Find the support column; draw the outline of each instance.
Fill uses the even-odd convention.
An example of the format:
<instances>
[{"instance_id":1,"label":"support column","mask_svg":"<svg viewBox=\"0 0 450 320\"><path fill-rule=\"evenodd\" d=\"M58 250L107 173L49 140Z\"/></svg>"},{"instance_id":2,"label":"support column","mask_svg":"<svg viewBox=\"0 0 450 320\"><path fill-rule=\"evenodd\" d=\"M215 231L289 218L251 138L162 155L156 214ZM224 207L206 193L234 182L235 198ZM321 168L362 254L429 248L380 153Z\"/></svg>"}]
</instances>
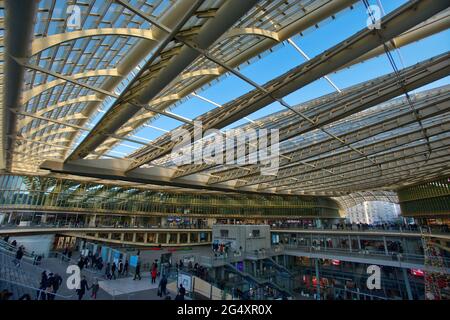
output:
<instances>
[{"instance_id":1,"label":"support column","mask_svg":"<svg viewBox=\"0 0 450 320\"><path fill-rule=\"evenodd\" d=\"M413 300L413 296L412 293L408 276L407 271L407 269L403 268L402 267L402 271L404 280L407 293L408 297L408 300Z\"/></svg>"},{"instance_id":2,"label":"support column","mask_svg":"<svg viewBox=\"0 0 450 320\"><path fill-rule=\"evenodd\" d=\"M94 216L90 216L92 217L90 218L88 226L91 227L95 227L96 225L96 219L97 215L92 215Z\"/></svg>"},{"instance_id":3,"label":"support column","mask_svg":"<svg viewBox=\"0 0 450 320\"><path fill-rule=\"evenodd\" d=\"M388 251L386 238L387 237L383 236L383 243L384 247L385 255L389 255L389 252Z\"/></svg>"},{"instance_id":4,"label":"support column","mask_svg":"<svg viewBox=\"0 0 450 320\"><path fill-rule=\"evenodd\" d=\"M187 234L187 243L190 244L191 242L190 240L191 236L190 238L191 233L189 231Z\"/></svg>"},{"instance_id":5,"label":"support column","mask_svg":"<svg viewBox=\"0 0 450 320\"><path fill-rule=\"evenodd\" d=\"M361 243L359 235L357 236L358 248L360 251L361 249Z\"/></svg>"},{"instance_id":6,"label":"support column","mask_svg":"<svg viewBox=\"0 0 450 320\"><path fill-rule=\"evenodd\" d=\"M352 252L352 241L350 235L348 235L349 249L350 252ZM358 244L359 242L359 236L358 238Z\"/></svg>"},{"instance_id":7,"label":"support column","mask_svg":"<svg viewBox=\"0 0 450 320\"><path fill-rule=\"evenodd\" d=\"M317 292L317 300L320 300L320 277L319 272L318 259L315 259L315 264L316 280L317 284L316 288Z\"/></svg>"},{"instance_id":8,"label":"support column","mask_svg":"<svg viewBox=\"0 0 450 320\"><path fill-rule=\"evenodd\" d=\"M180 234L178 231L177 236L177 244L180 244Z\"/></svg>"},{"instance_id":9,"label":"support column","mask_svg":"<svg viewBox=\"0 0 450 320\"><path fill-rule=\"evenodd\" d=\"M132 242L136 242L136 233L133 233Z\"/></svg>"}]
</instances>

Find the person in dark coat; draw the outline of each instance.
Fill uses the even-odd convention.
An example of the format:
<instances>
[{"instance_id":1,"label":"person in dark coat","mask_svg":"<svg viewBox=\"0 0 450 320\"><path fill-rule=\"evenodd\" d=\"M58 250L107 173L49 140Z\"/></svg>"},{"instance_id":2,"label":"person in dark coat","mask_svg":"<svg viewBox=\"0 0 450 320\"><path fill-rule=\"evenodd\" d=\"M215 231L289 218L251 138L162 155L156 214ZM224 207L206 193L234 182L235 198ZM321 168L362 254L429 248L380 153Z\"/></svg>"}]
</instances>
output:
<instances>
[{"instance_id":1,"label":"person in dark coat","mask_svg":"<svg viewBox=\"0 0 450 320\"><path fill-rule=\"evenodd\" d=\"M116 273L115 275L116 269L117 268L115 262L113 262L111 268L111 274L114 279L116 279Z\"/></svg>"},{"instance_id":2,"label":"person in dark coat","mask_svg":"<svg viewBox=\"0 0 450 320\"><path fill-rule=\"evenodd\" d=\"M184 300L184 298L186 291L182 284L180 284L180 286L178 294L175 299L176 300Z\"/></svg>"},{"instance_id":3,"label":"person in dark coat","mask_svg":"<svg viewBox=\"0 0 450 320\"><path fill-rule=\"evenodd\" d=\"M48 286L48 276L45 270L41 273L41 280L39 289L37 293L37 299L46 300L46 290Z\"/></svg>"},{"instance_id":4,"label":"person in dark coat","mask_svg":"<svg viewBox=\"0 0 450 320\"><path fill-rule=\"evenodd\" d=\"M24 254L23 249L24 248L20 247L19 248L17 251L15 258L15 263L16 267L19 267L20 266L20 262Z\"/></svg>"},{"instance_id":5,"label":"person in dark coat","mask_svg":"<svg viewBox=\"0 0 450 320\"><path fill-rule=\"evenodd\" d=\"M137 276L138 277L140 281L141 279L140 270L141 266L140 262L138 262L136 267L134 279L132 280L136 280Z\"/></svg>"},{"instance_id":6,"label":"person in dark coat","mask_svg":"<svg viewBox=\"0 0 450 320\"><path fill-rule=\"evenodd\" d=\"M48 296L52 296L51 297L51 298L49 297L49 300L54 300L55 296L55 295L59 289L63 281L61 276L57 273L52 276L51 281L49 281L52 287L52 294Z\"/></svg>"},{"instance_id":7,"label":"person in dark coat","mask_svg":"<svg viewBox=\"0 0 450 320\"><path fill-rule=\"evenodd\" d=\"M129 270L129 265L128 260L126 260L124 265L124 269L123 274L126 276L128 276Z\"/></svg>"},{"instance_id":8,"label":"person in dark coat","mask_svg":"<svg viewBox=\"0 0 450 320\"><path fill-rule=\"evenodd\" d=\"M97 298L97 294L99 290L99 285L98 280L95 280L95 281L91 288L92 290L91 298L95 299Z\"/></svg>"},{"instance_id":9,"label":"person in dark coat","mask_svg":"<svg viewBox=\"0 0 450 320\"><path fill-rule=\"evenodd\" d=\"M110 280L111 278L111 266L109 262L108 262L105 269L105 274L106 278Z\"/></svg>"},{"instance_id":10,"label":"person in dark coat","mask_svg":"<svg viewBox=\"0 0 450 320\"><path fill-rule=\"evenodd\" d=\"M89 287L85 276L83 276L83 278L80 283L80 288L76 290L78 295L78 300L82 300L83 297L87 290L88 291L90 289Z\"/></svg>"},{"instance_id":11,"label":"person in dark coat","mask_svg":"<svg viewBox=\"0 0 450 320\"><path fill-rule=\"evenodd\" d=\"M167 295L167 291L166 286L167 288L167 281L168 283L166 275L163 275L161 279L159 284L161 296L163 295L165 296Z\"/></svg>"}]
</instances>

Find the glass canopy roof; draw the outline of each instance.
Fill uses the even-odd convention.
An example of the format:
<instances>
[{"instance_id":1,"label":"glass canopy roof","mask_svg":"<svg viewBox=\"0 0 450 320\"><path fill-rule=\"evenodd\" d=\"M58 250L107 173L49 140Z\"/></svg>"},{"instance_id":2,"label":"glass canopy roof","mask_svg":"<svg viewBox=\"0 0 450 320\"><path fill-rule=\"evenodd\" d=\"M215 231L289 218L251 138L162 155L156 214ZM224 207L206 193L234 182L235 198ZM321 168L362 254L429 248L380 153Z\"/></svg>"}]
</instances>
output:
<instances>
[{"instance_id":1,"label":"glass canopy roof","mask_svg":"<svg viewBox=\"0 0 450 320\"><path fill-rule=\"evenodd\" d=\"M226 0L110 0L41 0L25 8L12 1L3 1L1 11L3 28L1 42L2 103L0 107L5 120L1 133L4 153L0 168L11 173L65 177L82 176L99 179L116 179L117 184L152 185L159 189L211 192L241 192L332 196L349 203L355 197L381 198L396 202L391 192L402 186L438 177L449 172L450 149L449 6L448 1L249 0L239 5ZM173 156L173 134L177 128L193 132L199 119L203 125L201 136L207 129L216 129L215 133L203 136L200 153L231 132L267 129L277 130L279 137L278 167L275 175L261 175L262 163L197 163L176 165L179 158ZM245 160L257 156L245 141ZM367 9L368 5L378 5L378 16L374 17ZM381 28L372 28L370 18L381 19ZM417 13L413 1L427 9Z\"/></svg>"}]
</instances>

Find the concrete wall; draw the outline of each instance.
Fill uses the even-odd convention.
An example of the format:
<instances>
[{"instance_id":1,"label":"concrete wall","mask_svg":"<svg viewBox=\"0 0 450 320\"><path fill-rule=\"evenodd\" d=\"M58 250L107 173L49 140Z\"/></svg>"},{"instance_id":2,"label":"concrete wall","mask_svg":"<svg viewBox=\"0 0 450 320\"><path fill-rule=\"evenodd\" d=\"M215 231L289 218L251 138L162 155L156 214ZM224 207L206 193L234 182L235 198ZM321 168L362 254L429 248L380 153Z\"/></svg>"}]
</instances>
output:
<instances>
[{"instance_id":1,"label":"concrete wall","mask_svg":"<svg viewBox=\"0 0 450 320\"><path fill-rule=\"evenodd\" d=\"M213 241L217 241L220 243L231 243L231 247L236 250L242 247L243 251L251 252L257 250L270 248L270 226L266 225L213 225L212 233ZM259 235L254 235L255 233L259 233Z\"/></svg>"}]
</instances>

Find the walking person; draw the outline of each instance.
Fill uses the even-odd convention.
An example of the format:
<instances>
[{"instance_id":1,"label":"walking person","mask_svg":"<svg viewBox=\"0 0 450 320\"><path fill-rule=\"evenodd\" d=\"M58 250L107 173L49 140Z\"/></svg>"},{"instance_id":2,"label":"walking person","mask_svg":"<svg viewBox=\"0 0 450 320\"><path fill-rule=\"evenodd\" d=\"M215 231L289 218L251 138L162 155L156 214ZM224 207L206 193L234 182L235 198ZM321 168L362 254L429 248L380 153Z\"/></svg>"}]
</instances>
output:
<instances>
[{"instance_id":1,"label":"walking person","mask_svg":"<svg viewBox=\"0 0 450 320\"><path fill-rule=\"evenodd\" d=\"M111 266L109 262L108 262L105 269L105 275L108 280L111 280Z\"/></svg>"},{"instance_id":2,"label":"walking person","mask_svg":"<svg viewBox=\"0 0 450 320\"><path fill-rule=\"evenodd\" d=\"M151 281L152 285L154 283L156 283L157 272L157 268L156 267L152 269L151 274Z\"/></svg>"},{"instance_id":3,"label":"walking person","mask_svg":"<svg viewBox=\"0 0 450 320\"><path fill-rule=\"evenodd\" d=\"M141 266L140 262L138 262L136 267L134 279L132 280L136 280L137 276L138 277L140 281L141 279L140 270Z\"/></svg>"},{"instance_id":4,"label":"walking person","mask_svg":"<svg viewBox=\"0 0 450 320\"><path fill-rule=\"evenodd\" d=\"M39 289L37 293L37 300L46 300L46 296L45 291L46 290L48 281L48 277L46 271L44 270L41 274L41 279Z\"/></svg>"},{"instance_id":5,"label":"walking person","mask_svg":"<svg viewBox=\"0 0 450 320\"><path fill-rule=\"evenodd\" d=\"M118 276L122 275L123 273L124 266L122 260L119 260L118 267Z\"/></svg>"},{"instance_id":6,"label":"walking person","mask_svg":"<svg viewBox=\"0 0 450 320\"><path fill-rule=\"evenodd\" d=\"M159 285L159 289L160 295L162 298L163 294L165 297L167 294L167 288L166 290L167 284L167 278L165 274L164 274L161 279Z\"/></svg>"},{"instance_id":7,"label":"walking person","mask_svg":"<svg viewBox=\"0 0 450 320\"><path fill-rule=\"evenodd\" d=\"M115 262L113 262L111 268L111 274L112 278L116 279L116 273L115 275L116 269L117 268Z\"/></svg>"},{"instance_id":8,"label":"walking person","mask_svg":"<svg viewBox=\"0 0 450 320\"><path fill-rule=\"evenodd\" d=\"M125 276L128 276L129 272L129 265L128 260L126 260L124 266L124 271L123 271Z\"/></svg>"},{"instance_id":9,"label":"walking person","mask_svg":"<svg viewBox=\"0 0 450 320\"><path fill-rule=\"evenodd\" d=\"M91 298L95 299L97 298L97 294L99 290L99 284L97 278L91 288L92 290Z\"/></svg>"},{"instance_id":10,"label":"walking person","mask_svg":"<svg viewBox=\"0 0 450 320\"><path fill-rule=\"evenodd\" d=\"M21 245L17 251L14 262L15 262L16 267L19 267L20 265L21 260L24 254L23 249L23 248Z\"/></svg>"},{"instance_id":11,"label":"walking person","mask_svg":"<svg viewBox=\"0 0 450 320\"><path fill-rule=\"evenodd\" d=\"M83 278L80 283L80 288L76 290L78 295L78 300L82 300L83 297L87 290L88 292L89 288L85 275Z\"/></svg>"},{"instance_id":12,"label":"walking person","mask_svg":"<svg viewBox=\"0 0 450 320\"><path fill-rule=\"evenodd\" d=\"M55 273L52 278L51 284L52 288L52 290L51 299L48 300L54 300L55 296L55 295L59 289L63 281L61 276L57 273Z\"/></svg>"}]
</instances>

